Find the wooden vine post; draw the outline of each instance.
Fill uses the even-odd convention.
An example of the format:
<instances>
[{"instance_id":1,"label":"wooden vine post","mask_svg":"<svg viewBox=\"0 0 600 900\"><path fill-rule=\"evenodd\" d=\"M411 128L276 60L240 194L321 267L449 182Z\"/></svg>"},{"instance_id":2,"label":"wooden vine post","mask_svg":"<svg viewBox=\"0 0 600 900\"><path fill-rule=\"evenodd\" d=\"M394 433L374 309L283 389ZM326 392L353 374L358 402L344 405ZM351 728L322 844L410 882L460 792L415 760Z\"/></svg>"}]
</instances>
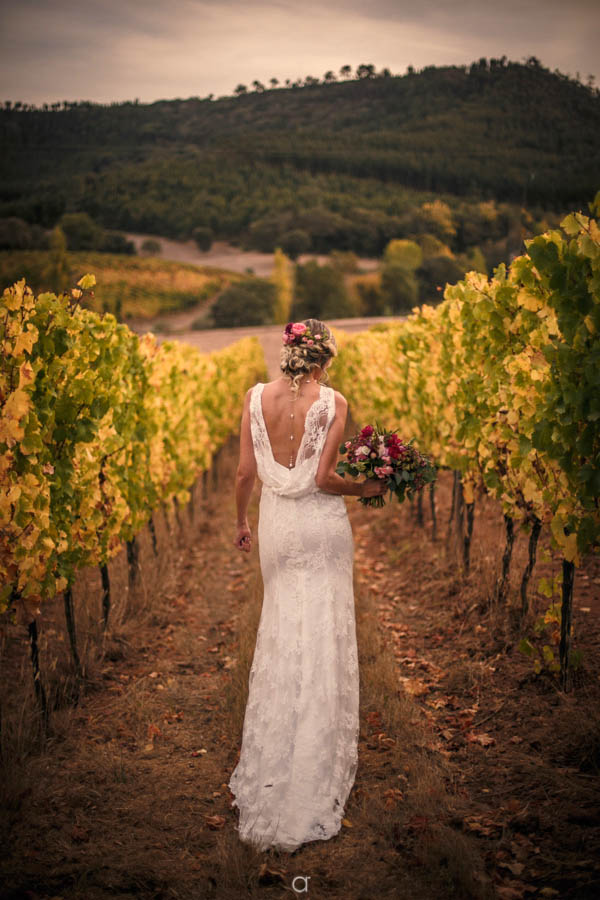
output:
<instances>
[{"instance_id":1,"label":"wooden vine post","mask_svg":"<svg viewBox=\"0 0 600 900\"><path fill-rule=\"evenodd\" d=\"M474 515L474 500L465 504L466 511L467 525L465 533L463 537L463 563L465 572L468 573L470 568L470 551L472 538Z\"/></svg>"},{"instance_id":2,"label":"wooden vine post","mask_svg":"<svg viewBox=\"0 0 600 900\"><path fill-rule=\"evenodd\" d=\"M449 549L453 532L453 528L456 506L456 500L460 475L459 471L455 470L453 472L453 481L451 501L450 511L447 525L446 538L446 549Z\"/></svg>"},{"instance_id":3,"label":"wooden vine post","mask_svg":"<svg viewBox=\"0 0 600 900\"><path fill-rule=\"evenodd\" d=\"M496 584L495 599L497 603L504 604L508 589L508 578L514 542L514 521L512 517L505 513L503 517L505 524L506 541L502 559L502 568L500 577Z\"/></svg>"},{"instance_id":4,"label":"wooden vine post","mask_svg":"<svg viewBox=\"0 0 600 900\"><path fill-rule=\"evenodd\" d=\"M126 541L126 546L128 565L128 573L129 589L133 588L136 580L139 568L139 546L135 534L132 539Z\"/></svg>"},{"instance_id":5,"label":"wooden vine post","mask_svg":"<svg viewBox=\"0 0 600 900\"><path fill-rule=\"evenodd\" d=\"M41 716L42 727L44 734L47 734L49 722L49 709L45 689L43 684L39 662L39 653L37 621L35 617L28 622L28 634L30 646L30 655L32 666L34 689L38 706ZM9 605L13 607L21 601L21 592L15 587L13 587L10 596Z\"/></svg>"},{"instance_id":6,"label":"wooden vine post","mask_svg":"<svg viewBox=\"0 0 600 900\"><path fill-rule=\"evenodd\" d=\"M179 501L176 495L173 495L173 502L175 513L175 517L180 534L183 530L183 525L180 514L180 506Z\"/></svg>"},{"instance_id":7,"label":"wooden vine post","mask_svg":"<svg viewBox=\"0 0 600 900\"><path fill-rule=\"evenodd\" d=\"M420 489L417 493L417 502L416 506L417 520L417 525L422 528L424 523L423 515L423 511L422 492Z\"/></svg>"},{"instance_id":8,"label":"wooden vine post","mask_svg":"<svg viewBox=\"0 0 600 900\"><path fill-rule=\"evenodd\" d=\"M429 490L430 506L432 526L431 537L432 541L435 542L437 538L437 521L436 514L435 491L435 486L433 482L429 486Z\"/></svg>"},{"instance_id":9,"label":"wooden vine post","mask_svg":"<svg viewBox=\"0 0 600 900\"><path fill-rule=\"evenodd\" d=\"M563 558L562 565L562 592L561 615L561 631L559 648L560 670L560 684L563 691L568 692L571 686L570 664L572 609L573 591L575 567L574 563ZM565 535L569 530L565 529Z\"/></svg>"},{"instance_id":10,"label":"wooden vine post","mask_svg":"<svg viewBox=\"0 0 600 900\"><path fill-rule=\"evenodd\" d=\"M76 628L72 590L72 585L70 582L64 590L64 602L65 616L70 646L71 654L74 665L78 689L80 683L83 679L83 672L79 656L77 644Z\"/></svg>"},{"instance_id":11,"label":"wooden vine post","mask_svg":"<svg viewBox=\"0 0 600 900\"><path fill-rule=\"evenodd\" d=\"M42 682L39 664L39 654L38 639L37 620L34 618L29 622L28 629L31 651L31 659L33 671L34 686L36 697L42 718L42 725L44 733L47 733L49 721L49 709L45 690Z\"/></svg>"},{"instance_id":12,"label":"wooden vine post","mask_svg":"<svg viewBox=\"0 0 600 900\"><path fill-rule=\"evenodd\" d=\"M100 567L102 586L102 602L103 624L103 630L106 631L108 624L111 603L110 588L110 583L109 572L107 563L102 563Z\"/></svg>"},{"instance_id":13,"label":"wooden vine post","mask_svg":"<svg viewBox=\"0 0 600 900\"><path fill-rule=\"evenodd\" d=\"M151 536L153 551L155 556L158 556L158 544L157 540L156 529L154 519L154 513L152 513L148 521L148 524Z\"/></svg>"},{"instance_id":14,"label":"wooden vine post","mask_svg":"<svg viewBox=\"0 0 600 900\"><path fill-rule=\"evenodd\" d=\"M528 547L528 561L522 577L520 592L521 600L521 607L520 616L522 622L528 613L529 603L527 591L529 580L535 564L538 539L541 529L542 524L540 519L534 514L531 518L532 527Z\"/></svg>"}]
</instances>

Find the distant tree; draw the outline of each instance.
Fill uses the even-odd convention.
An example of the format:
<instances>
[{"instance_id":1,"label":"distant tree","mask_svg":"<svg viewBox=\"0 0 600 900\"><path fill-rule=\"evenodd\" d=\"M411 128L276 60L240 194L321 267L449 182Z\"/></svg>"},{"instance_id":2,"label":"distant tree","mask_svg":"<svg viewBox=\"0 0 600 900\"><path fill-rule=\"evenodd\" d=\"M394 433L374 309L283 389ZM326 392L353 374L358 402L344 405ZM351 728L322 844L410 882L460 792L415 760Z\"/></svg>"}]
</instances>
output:
<instances>
[{"instance_id":1,"label":"distant tree","mask_svg":"<svg viewBox=\"0 0 600 900\"><path fill-rule=\"evenodd\" d=\"M265 90L265 86L259 80L255 79L256 80L253 80L252 84L257 92L262 92Z\"/></svg>"},{"instance_id":2,"label":"distant tree","mask_svg":"<svg viewBox=\"0 0 600 900\"><path fill-rule=\"evenodd\" d=\"M443 241L451 240L456 234L457 229L454 223L452 211L448 204L440 199L437 199L431 202L422 203L420 210L420 216L425 230L432 233L438 237Z\"/></svg>"},{"instance_id":3,"label":"distant tree","mask_svg":"<svg viewBox=\"0 0 600 900\"><path fill-rule=\"evenodd\" d=\"M315 260L311 260L305 264L296 266L295 294L292 310L292 317L296 320L311 317L323 319L338 318L357 315L357 311L346 288L343 276L340 271L329 265L320 266Z\"/></svg>"},{"instance_id":4,"label":"distant tree","mask_svg":"<svg viewBox=\"0 0 600 900\"><path fill-rule=\"evenodd\" d=\"M360 64L356 70L356 75L358 79L373 78L375 71L375 66L372 64Z\"/></svg>"},{"instance_id":5,"label":"distant tree","mask_svg":"<svg viewBox=\"0 0 600 900\"><path fill-rule=\"evenodd\" d=\"M292 260L296 260L300 255L308 251L311 244L311 240L309 234L305 231L301 229L293 229L286 232L280 237L279 242L283 250Z\"/></svg>"},{"instance_id":6,"label":"distant tree","mask_svg":"<svg viewBox=\"0 0 600 900\"><path fill-rule=\"evenodd\" d=\"M446 255L444 256L453 257L453 253L449 247L441 241L436 236L429 233L424 233L419 235L416 239L422 251L424 259L428 257Z\"/></svg>"},{"instance_id":7,"label":"distant tree","mask_svg":"<svg viewBox=\"0 0 600 900\"><path fill-rule=\"evenodd\" d=\"M293 295L293 275L292 266L289 260L281 249L277 248L275 252L274 261L274 267L271 279L275 285L276 297L274 312L274 322L278 324L284 324L288 322L290 318Z\"/></svg>"},{"instance_id":8,"label":"distant tree","mask_svg":"<svg viewBox=\"0 0 600 900\"><path fill-rule=\"evenodd\" d=\"M311 75L307 75L304 80L304 84L307 86L311 86L318 85L319 83L319 79Z\"/></svg>"},{"instance_id":9,"label":"distant tree","mask_svg":"<svg viewBox=\"0 0 600 900\"><path fill-rule=\"evenodd\" d=\"M234 93L239 96L246 94L248 90L246 85L242 84L238 84L236 88L234 89Z\"/></svg>"},{"instance_id":10,"label":"distant tree","mask_svg":"<svg viewBox=\"0 0 600 900\"><path fill-rule=\"evenodd\" d=\"M214 237L212 230L206 226L198 226L193 229L192 236L193 239L200 250L205 252L209 251L212 245Z\"/></svg>"},{"instance_id":11,"label":"distant tree","mask_svg":"<svg viewBox=\"0 0 600 900\"><path fill-rule=\"evenodd\" d=\"M150 256L159 256L161 252L162 248L161 242L153 238L146 238L142 243L140 249L142 254Z\"/></svg>"},{"instance_id":12,"label":"distant tree","mask_svg":"<svg viewBox=\"0 0 600 900\"><path fill-rule=\"evenodd\" d=\"M323 78L323 82L326 83L331 83L336 81L337 79L335 74L332 70L328 70L324 75Z\"/></svg>"},{"instance_id":13,"label":"distant tree","mask_svg":"<svg viewBox=\"0 0 600 900\"><path fill-rule=\"evenodd\" d=\"M29 249L33 246L32 241L31 229L27 222L17 217L0 218L0 250L18 250Z\"/></svg>"},{"instance_id":14,"label":"distant tree","mask_svg":"<svg viewBox=\"0 0 600 900\"><path fill-rule=\"evenodd\" d=\"M418 268L422 261L423 256L421 248L417 243L406 239L395 239L390 241L386 247L384 254L384 265L397 265L412 271Z\"/></svg>"},{"instance_id":15,"label":"distant tree","mask_svg":"<svg viewBox=\"0 0 600 900\"><path fill-rule=\"evenodd\" d=\"M270 80L271 87L274 89L278 86L279 82L278 78L272 77Z\"/></svg>"},{"instance_id":16,"label":"distant tree","mask_svg":"<svg viewBox=\"0 0 600 900\"><path fill-rule=\"evenodd\" d=\"M65 235L60 226L56 226L53 230L50 237L50 250L48 264L44 272L43 277L49 288L56 293L60 293L65 291L69 285L70 279L70 273L67 255L67 246Z\"/></svg>"},{"instance_id":17,"label":"distant tree","mask_svg":"<svg viewBox=\"0 0 600 900\"><path fill-rule=\"evenodd\" d=\"M407 73L408 75L412 75L415 74L415 70L413 65L408 65L407 68Z\"/></svg>"},{"instance_id":18,"label":"distant tree","mask_svg":"<svg viewBox=\"0 0 600 900\"><path fill-rule=\"evenodd\" d=\"M393 315L409 311L418 301L418 285L414 271L395 263L384 265L381 272L381 291L383 299L384 313Z\"/></svg>"},{"instance_id":19,"label":"distant tree","mask_svg":"<svg viewBox=\"0 0 600 900\"><path fill-rule=\"evenodd\" d=\"M76 212L72 213L65 213L58 222L66 239L69 250L75 251L97 249L102 239L102 230L86 212Z\"/></svg>"},{"instance_id":20,"label":"distant tree","mask_svg":"<svg viewBox=\"0 0 600 900\"><path fill-rule=\"evenodd\" d=\"M130 255L135 255L136 251L135 244L120 233L115 231L101 231L99 240L96 247L99 251L108 253Z\"/></svg>"},{"instance_id":21,"label":"distant tree","mask_svg":"<svg viewBox=\"0 0 600 900\"><path fill-rule=\"evenodd\" d=\"M291 86L292 82L290 78L286 78L285 81L285 86L289 88Z\"/></svg>"},{"instance_id":22,"label":"distant tree","mask_svg":"<svg viewBox=\"0 0 600 900\"><path fill-rule=\"evenodd\" d=\"M274 318L276 299L276 288L272 282L261 278L254 278L246 281L238 282L229 286L226 290L221 293L211 308L212 321L216 327L232 327L248 325L272 324Z\"/></svg>"},{"instance_id":23,"label":"distant tree","mask_svg":"<svg viewBox=\"0 0 600 900\"><path fill-rule=\"evenodd\" d=\"M458 260L445 255L426 257L415 273L419 286L419 302L434 303L442 299L441 295L447 283L454 284L464 277L465 270Z\"/></svg>"},{"instance_id":24,"label":"distant tree","mask_svg":"<svg viewBox=\"0 0 600 900\"><path fill-rule=\"evenodd\" d=\"M387 78L391 77L391 72L389 68L386 67L382 69L380 73L379 72L380 77Z\"/></svg>"},{"instance_id":25,"label":"distant tree","mask_svg":"<svg viewBox=\"0 0 600 900\"><path fill-rule=\"evenodd\" d=\"M332 250L330 254L330 264L335 268L345 274L354 274L358 272L358 258L354 252L350 251Z\"/></svg>"},{"instance_id":26,"label":"distant tree","mask_svg":"<svg viewBox=\"0 0 600 900\"><path fill-rule=\"evenodd\" d=\"M346 65L341 66L340 71L340 75L344 78L349 78L351 74L352 70L351 66L346 64Z\"/></svg>"},{"instance_id":27,"label":"distant tree","mask_svg":"<svg viewBox=\"0 0 600 900\"><path fill-rule=\"evenodd\" d=\"M415 272L422 262L423 255L421 248L416 242L406 239L393 239L388 244L385 249L381 271L381 291L384 309L387 314L395 314L407 311L418 302L418 284Z\"/></svg>"},{"instance_id":28,"label":"distant tree","mask_svg":"<svg viewBox=\"0 0 600 900\"><path fill-rule=\"evenodd\" d=\"M381 278L380 273L372 272L357 277L353 279L352 286L358 297L358 302L359 314L366 316L380 316L385 314L385 300L381 288Z\"/></svg>"}]
</instances>

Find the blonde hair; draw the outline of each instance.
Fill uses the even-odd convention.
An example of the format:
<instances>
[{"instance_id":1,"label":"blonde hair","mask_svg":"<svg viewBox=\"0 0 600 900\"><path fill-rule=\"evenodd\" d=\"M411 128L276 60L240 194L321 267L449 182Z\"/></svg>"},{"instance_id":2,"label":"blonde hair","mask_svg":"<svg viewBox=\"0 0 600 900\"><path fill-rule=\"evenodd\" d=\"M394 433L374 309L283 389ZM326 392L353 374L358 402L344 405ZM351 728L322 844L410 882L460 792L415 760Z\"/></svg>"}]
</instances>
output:
<instances>
[{"instance_id":1,"label":"blonde hair","mask_svg":"<svg viewBox=\"0 0 600 900\"><path fill-rule=\"evenodd\" d=\"M297 394L301 380L313 370L318 367L322 368L328 361L337 355L337 347L335 339L328 326L320 320L310 318L301 321L311 332L313 343L309 345L305 343L300 344L290 343L283 346L280 356L280 368L284 376L290 380L292 391ZM325 380L329 379L325 371ZM317 334L321 337L314 339Z\"/></svg>"}]
</instances>

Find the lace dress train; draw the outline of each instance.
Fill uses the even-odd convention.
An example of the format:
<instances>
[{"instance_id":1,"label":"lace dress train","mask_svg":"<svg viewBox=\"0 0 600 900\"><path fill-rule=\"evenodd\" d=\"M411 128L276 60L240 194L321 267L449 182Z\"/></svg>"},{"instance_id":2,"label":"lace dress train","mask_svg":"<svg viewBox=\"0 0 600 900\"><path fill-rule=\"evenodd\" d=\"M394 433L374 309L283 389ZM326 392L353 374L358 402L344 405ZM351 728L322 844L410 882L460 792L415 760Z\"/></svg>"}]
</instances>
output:
<instances>
[{"instance_id":1,"label":"lace dress train","mask_svg":"<svg viewBox=\"0 0 600 900\"><path fill-rule=\"evenodd\" d=\"M263 604L249 680L249 693L245 714L240 759L228 783L239 811L239 838L264 849L271 845L290 852L306 841L329 839L340 830L345 805L356 775L357 761L359 682L353 591L353 538L343 497L319 491L314 481L323 444L335 412L334 390L321 385L319 397L309 409L295 467L290 470L274 460L262 412L262 382L253 388L250 405L251 428L258 473L262 484L258 528L259 554L264 587Z\"/></svg>"}]
</instances>

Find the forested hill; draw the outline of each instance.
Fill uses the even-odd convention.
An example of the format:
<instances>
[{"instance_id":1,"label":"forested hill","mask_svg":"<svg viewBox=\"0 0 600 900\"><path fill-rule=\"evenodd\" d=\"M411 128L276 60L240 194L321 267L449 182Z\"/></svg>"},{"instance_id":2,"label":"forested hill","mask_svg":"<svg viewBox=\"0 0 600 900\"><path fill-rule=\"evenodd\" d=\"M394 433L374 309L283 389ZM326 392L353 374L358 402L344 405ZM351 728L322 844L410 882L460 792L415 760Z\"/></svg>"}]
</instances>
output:
<instances>
[{"instance_id":1,"label":"forested hill","mask_svg":"<svg viewBox=\"0 0 600 900\"><path fill-rule=\"evenodd\" d=\"M107 227L188 237L196 226L207 225L223 237L234 237L271 212L309 205L348 215L348 198L363 209L378 207L382 214L399 215L407 207L405 190L532 205L551 210L586 207L600 186L600 92L558 72L550 72L533 57L526 63L482 60L469 66L433 67L401 76L384 75L247 92L229 97L104 105L80 103L41 109L6 107L0 111L0 217L15 216L50 227L65 210L84 210Z\"/></svg>"}]
</instances>

